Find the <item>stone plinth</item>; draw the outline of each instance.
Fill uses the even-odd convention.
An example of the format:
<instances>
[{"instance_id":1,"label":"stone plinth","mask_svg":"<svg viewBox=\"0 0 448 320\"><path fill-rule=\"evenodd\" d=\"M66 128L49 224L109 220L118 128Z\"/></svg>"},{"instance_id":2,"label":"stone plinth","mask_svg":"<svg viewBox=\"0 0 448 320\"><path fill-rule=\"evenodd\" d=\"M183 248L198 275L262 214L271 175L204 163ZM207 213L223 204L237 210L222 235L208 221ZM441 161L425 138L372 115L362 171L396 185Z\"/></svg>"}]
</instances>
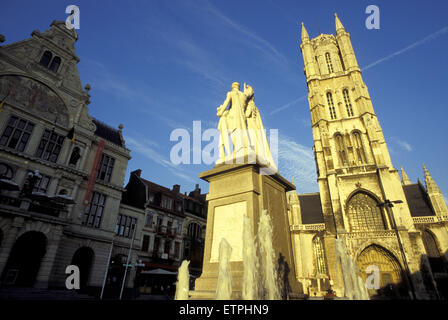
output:
<instances>
[{"instance_id":1,"label":"stone plinth","mask_svg":"<svg viewBox=\"0 0 448 320\"><path fill-rule=\"evenodd\" d=\"M233 294L232 298L241 299L243 268L243 218L245 214L252 220L252 229L255 237L257 233L259 220L262 210L266 209L271 217L273 225L273 246L276 251L276 259L283 255L283 267L287 263L289 271L288 277L289 285L293 294L299 294L301 290L297 281L292 255L292 250L287 213L286 192L295 189L293 185L278 174L269 176L260 174L260 164L223 164L202 173L198 176L210 183L209 192L207 196L208 204L208 212L202 277L196 279L195 290L190 292L192 299L213 299L216 289L218 274L219 244L223 236L232 247L232 254L230 258L232 276Z\"/></svg>"}]
</instances>

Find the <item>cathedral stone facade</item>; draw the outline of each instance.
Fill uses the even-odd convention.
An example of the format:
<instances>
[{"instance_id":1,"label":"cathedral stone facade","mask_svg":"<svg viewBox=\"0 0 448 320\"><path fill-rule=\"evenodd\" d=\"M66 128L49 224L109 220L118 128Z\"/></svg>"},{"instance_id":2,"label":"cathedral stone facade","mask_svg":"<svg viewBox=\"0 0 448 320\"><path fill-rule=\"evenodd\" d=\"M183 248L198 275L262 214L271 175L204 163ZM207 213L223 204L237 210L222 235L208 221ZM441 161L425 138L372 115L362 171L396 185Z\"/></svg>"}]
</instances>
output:
<instances>
[{"instance_id":1,"label":"cathedral stone facade","mask_svg":"<svg viewBox=\"0 0 448 320\"><path fill-rule=\"evenodd\" d=\"M374 265L379 268L379 287L368 290L372 298L392 297L426 299L448 298L447 286L448 230L448 210L442 194L425 166L424 169L425 187L420 182L412 184L402 168L401 179L398 171L393 166L385 139L353 50L349 34L335 14L336 35L322 34L311 40L303 23L300 48L303 56L310 108L319 193L309 194L289 193L289 213L297 276L310 295L325 295L330 286L339 297L349 295L344 285L345 275L335 250L335 239L343 239L348 254L355 263L365 282L371 274L367 267Z\"/></svg>"}]
</instances>

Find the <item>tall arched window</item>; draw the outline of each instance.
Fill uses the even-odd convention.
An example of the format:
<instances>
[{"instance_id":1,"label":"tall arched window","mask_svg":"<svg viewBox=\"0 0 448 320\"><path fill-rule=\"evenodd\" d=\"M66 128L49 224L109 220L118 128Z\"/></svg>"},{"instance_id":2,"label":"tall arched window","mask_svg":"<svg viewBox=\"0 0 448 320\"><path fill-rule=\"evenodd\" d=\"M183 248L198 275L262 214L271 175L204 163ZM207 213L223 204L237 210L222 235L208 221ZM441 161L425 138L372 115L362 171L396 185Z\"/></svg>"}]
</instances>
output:
<instances>
[{"instance_id":1,"label":"tall arched window","mask_svg":"<svg viewBox=\"0 0 448 320\"><path fill-rule=\"evenodd\" d=\"M315 259L316 273L318 275L326 275L327 273L327 269L325 257L325 253L321 237L316 235L313 239L313 250Z\"/></svg>"},{"instance_id":2,"label":"tall arched window","mask_svg":"<svg viewBox=\"0 0 448 320\"><path fill-rule=\"evenodd\" d=\"M341 134L338 133L334 136L335 140L336 150L337 152L339 161L341 166L345 166L348 165L347 156L347 154L343 137Z\"/></svg>"},{"instance_id":3,"label":"tall arched window","mask_svg":"<svg viewBox=\"0 0 448 320\"><path fill-rule=\"evenodd\" d=\"M329 73L333 73L334 71L332 64L331 57L330 58L330 53L326 52L328 53L325 53L326 60L327 64L328 70Z\"/></svg>"},{"instance_id":4,"label":"tall arched window","mask_svg":"<svg viewBox=\"0 0 448 320\"><path fill-rule=\"evenodd\" d=\"M354 115L351 102L350 100L349 93L347 89L344 89L343 91L343 95L345 104L348 117L350 117L354 116Z\"/></svg>"},{"instance_id":5,"label":"tall arched window","mask_svg":"<svg viewBox=\"0 0 448 320\"><path fill-rule=\"evenodd\" d=\"M366 193L361 192L357 193L349 199L347 207L347 214L350 226L352 232L363 231L385 230L385 225L382 213L380 207L377 206L377 201Z\"/></svg>"},{"instance_id":6,"label":"tall arched window","mask_svg":"<svg viewBox=\"0 0 448 320\"><path fill-rule=\"evenodd\" d=\"M361 137L361 133L358 131L354 131L352 134L353 139L353 144L355 151L356 158L359 163L366 163L366 159L364 150Z\"/></svg>"},{"instance_id":7,"label":"tall arched window","mask_svg":"<svg viewBox=\"0 0 448 320\"><path fill-rule=\"evenodd\" d=\"M434 273L441 273L446 272L446 268L445 263L440 251L433 233L428 230L424 230L422 233L422 237L427 256L430 263L431 268Z\"/></svg>"},{"instance_id":8,"label":"tall arched window","mask_svg":"<svg viewBox=\"0 0 448 320\"><path fill-rule=\"evenodd\" d=\"M52 58L52 53L49 51L45 51L42 57L41 56L40 64L46 67L48 67L49 64Z\"/></svg>"},{"instance_id":9,"label":"tall arched window","mask_svg":"<svg viewBox=\"0 0 448 320\"><path fill-rule=\"evenodd\" d=\"M55 57L52 61L49 67L50 70L56 72L57 72L58 69L61 63L61 61L60 57Z\"/></svg>"},{"instance_id":10,"label":"tall arched window","mask_svg":"<svg viewBox=\"0 0 448 320\"><path fill-rule=\"evenodd\" d=\"M332 120L337 118L337 117L333 101L333 99L332 95L329 91L327 94L327 100L329 108L330 115Z\"/></svg>"}]
</instances>

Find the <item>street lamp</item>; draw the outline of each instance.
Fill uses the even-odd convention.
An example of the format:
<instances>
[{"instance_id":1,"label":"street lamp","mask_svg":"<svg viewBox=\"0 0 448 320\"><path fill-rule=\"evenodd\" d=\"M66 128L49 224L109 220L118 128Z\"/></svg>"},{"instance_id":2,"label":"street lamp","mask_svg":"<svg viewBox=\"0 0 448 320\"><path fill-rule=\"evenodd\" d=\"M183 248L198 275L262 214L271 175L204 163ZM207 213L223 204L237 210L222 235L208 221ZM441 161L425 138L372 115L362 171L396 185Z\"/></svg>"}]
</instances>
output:
<instances>
[{"instance_id":1,"label":"street lamp","mask_svg":"<svg viewBox=\"0 0 448 320\"><path fill-rule=\"evenodd\" d=\"M396 224L394 216L392 212L392 208L394 203L399 204L404 202L401 200L389 201L391 200L387 199L382 203L380 203L376 206L381 207L385 207L386 209L391 226L391 228L395 231L400 250L402 257L403 262L405 267L406 281L411 289L411 295L414 300L416 300L414 287L410 276L410 272L406 257L404 251L397 225Z\"/></svg>"}]
</instances>

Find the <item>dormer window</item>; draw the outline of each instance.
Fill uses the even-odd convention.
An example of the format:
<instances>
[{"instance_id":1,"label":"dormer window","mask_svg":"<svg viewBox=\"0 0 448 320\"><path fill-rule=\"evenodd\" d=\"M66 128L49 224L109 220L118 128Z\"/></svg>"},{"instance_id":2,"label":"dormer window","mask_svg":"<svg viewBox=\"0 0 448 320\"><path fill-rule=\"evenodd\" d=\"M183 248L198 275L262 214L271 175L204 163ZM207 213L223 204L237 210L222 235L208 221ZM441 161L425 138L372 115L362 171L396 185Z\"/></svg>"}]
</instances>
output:
<instances>
[{"instance_id":1,"label":"dormer window","mask_svg":"<svg viewBox=\"0 0 448 320\"><path fill-rule=\"evenodd\" d=\"M49 51L45 51L40 61L40 64L45 67L48 67L52 58L52 53Z\"/></svg>"},{"instance_id":2,"label":"dormer window","mask_svg":"<svg viewBox=\"0 0 448 320\"><path fill-rule=\"evenodd\" d=\"M57 72L59 67L61 63L61 61L60 57L55 57L52 61L49 67L50 70L54 72Z\"/></svg>"},{"instance_id":3,"label":"dormer window","mask_svg":"<svg viewBox=\"0 0 448 320\"><path fill-rule=\"evenodd\" d=\"M45 67L54 72L57 72L61 63L61 58L57 56L54 56L53 58L53 54L49 51L48 50L44 52L39 63L40 64Z\"/></svg>"}]
</instances>

